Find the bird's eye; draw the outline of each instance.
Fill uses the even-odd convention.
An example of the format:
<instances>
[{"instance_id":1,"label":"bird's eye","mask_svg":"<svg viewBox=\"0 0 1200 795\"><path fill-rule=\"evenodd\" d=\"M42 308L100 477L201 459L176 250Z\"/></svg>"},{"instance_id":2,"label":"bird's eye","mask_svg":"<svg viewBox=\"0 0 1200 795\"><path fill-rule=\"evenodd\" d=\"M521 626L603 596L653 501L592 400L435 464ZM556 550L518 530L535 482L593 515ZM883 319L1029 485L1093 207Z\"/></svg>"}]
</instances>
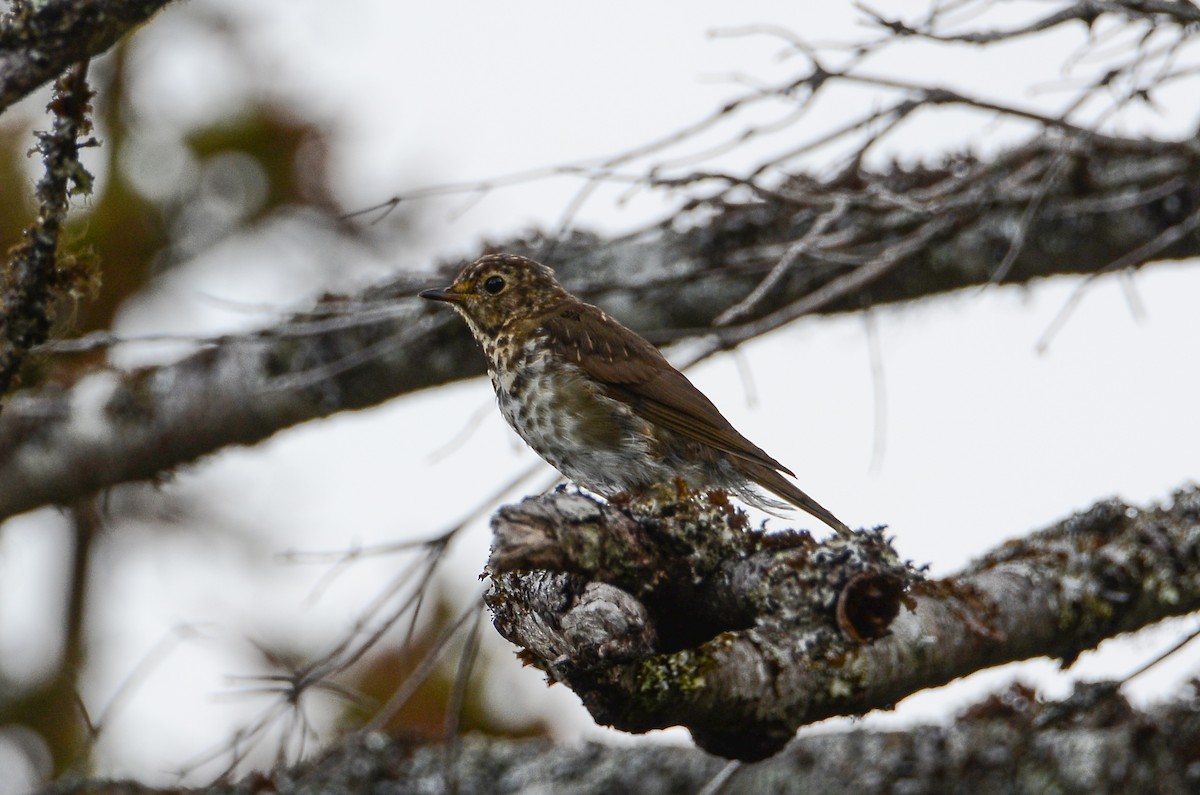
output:
<instances>
[{"instance_id":1,"label":"bird's eye","mask_svg":"<svg viewBox=\"0 0 1200 795\"><path fill-rule=\"evenodd\" d=\"M493 275L486 279L483 286L486 292L492 295L498 294L505 288L505 280L501 277L497 275Z\"/></svg>"}]
</instances>

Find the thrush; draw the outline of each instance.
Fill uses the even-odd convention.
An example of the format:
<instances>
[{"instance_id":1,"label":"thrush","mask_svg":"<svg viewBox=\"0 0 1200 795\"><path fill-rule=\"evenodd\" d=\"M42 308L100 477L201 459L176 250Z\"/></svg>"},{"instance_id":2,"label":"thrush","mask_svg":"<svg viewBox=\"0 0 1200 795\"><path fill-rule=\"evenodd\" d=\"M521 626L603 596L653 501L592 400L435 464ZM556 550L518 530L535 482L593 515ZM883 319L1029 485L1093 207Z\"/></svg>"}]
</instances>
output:
<instances>
[{"instance_id":1,"label":"thrush","mask_svg":"<svg viewBox=\"0 0 1200 795\"><path fill-rule=\"evenodd\" d=\"M493 253L468 264L448 287L420 292L422 298L449 303L464 318L484 353L501 413L520 437L547 462L583 487L607 497L620 493L640 493L651 485L681 479L693 490L724 489L755 506L771 510L786 507L757 491L760 486L844 534L850 528L783 476L795 474L737 431L708 398L646 340L599 309L572 296L557 282L551 269L526 257Z\"/></svg>"}]
</instances>

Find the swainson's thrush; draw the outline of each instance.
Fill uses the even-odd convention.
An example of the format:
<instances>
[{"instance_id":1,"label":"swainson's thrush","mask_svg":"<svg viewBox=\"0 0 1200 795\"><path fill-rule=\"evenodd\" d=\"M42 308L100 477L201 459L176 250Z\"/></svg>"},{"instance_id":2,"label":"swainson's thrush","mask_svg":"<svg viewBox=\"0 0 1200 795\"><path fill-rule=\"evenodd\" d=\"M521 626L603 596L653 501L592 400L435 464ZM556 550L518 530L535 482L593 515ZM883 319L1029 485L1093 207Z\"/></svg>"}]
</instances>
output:
<instances>
[{"instance_id":1,"label":"swainson's thrush","mask_svg":"<svg viewBox=\"0 0 1200 795\"><path fill-rule=\"evenodd\" d=\"M503 416L528 445L558 470L582 486L605 496L643 490L648 486L681 478L693 489L727 488L748 503L768 509L782 507L753 488L756 483L843 533L848 527L779 473L795 474L740 434L684 375L672 366L653 345L594 306L581 302L561 287L548 267L518 255L496 254L483 257L465 267L449 287L423 291L420 297L450 303L465 319L488 360L489 373Z\"/></svg>"}]
</instances>

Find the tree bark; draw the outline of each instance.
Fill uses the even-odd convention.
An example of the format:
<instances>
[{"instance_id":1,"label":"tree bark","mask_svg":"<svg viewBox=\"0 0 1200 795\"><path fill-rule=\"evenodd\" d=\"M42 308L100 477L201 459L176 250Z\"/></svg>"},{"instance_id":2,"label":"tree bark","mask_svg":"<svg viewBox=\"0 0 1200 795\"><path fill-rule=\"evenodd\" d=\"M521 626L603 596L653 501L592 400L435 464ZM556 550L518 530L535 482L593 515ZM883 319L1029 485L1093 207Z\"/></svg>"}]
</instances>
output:
<instances>
[{"instance_id":1,"label":"tree bark","mask_svg":"<svg viewBox=\"0 0 1200 795\"><path fill-rule=\"evenodd\" d=\"M47 0L37 3L22 2L0 20L0 114L14 103L61 74L71 65L102 54L126 34L150 18L171 0Z\"/></svg>"},{"instance_id":2,"label":"tree bark","mask_svg":"<svg viewBox=\"0 0 1200 795\"><path fill-rule=\"evenodd\" d=\"M494 544L488 570L494 581L487 597L499 632L524 650L521 656L576 692L598 723L636 733L683 724L701 747L715 754L751 761L771 756L802 726L825 718L885 708L907 696L988 667L1038 656L1058 657L1065 666L1106 638L1200 608L1200 488L1177 492L1165 506L1140 511L1114 499L1002 547L953 576L930 582L901 560L879 529L817 542L805 532L764 534L746 529L744 515L712 497L663 498L622 508L563 491L503 508L493 516Z\"/></svg>"},{"instance_id":3,"label":"tree bark","mask_svg":"<svg viewBox=\"0 0 1200 795\"><path fill-rule=\"evenodd\" d=\"M1018 685L975 706L948 726L919 726L907 731L878 732L861 730L799 738L774 757L754 764L729 763L696 749L648 744L630 748L591 743L569 747L543 739L512 740L471 735L448 745L416 745L378 734L354 735L311 762L187 791L209 795L249 795L260 792L455 792L459 795L498 795L549 791L582 795L615 793L698 793L719 782L721 795L772 792L854 793L976 793L1051 792L1082 795L1113 792L1178 794L1193 793L1200 785L1200 716L1186 701L1145 712L1134 711L1109 682L1082 686L1065 702L1041 702L1033 692ZM43 795L154 795L181 792L176 788L160 790L134 783L77 779L58 783L45 790Z\"/></svg>"},{"instance_id":4,"label":"tree bark","mask_svg":"<svg viewBox=\"0 0 1200 795\"><path fill-rule=\"evenodd\" d=\"M986 164L969 159L923 170L855 174L854 202L845 203L846 178L823 183L797 177L777 199L734 205L713 198L705 224L680 231L667 227L646 235L609 241L577 232L565 240L516 240L502 247L556 266L566 286L657 342L704 334L712 350L730 347L806 313L851 311L998 282L1021 283L1057 274L1096 274L1157 260L1200 255L1200 143L1129 142L1125 147L1098 139L1086 144L1046 141L1013 150ZM457 264L427 278L408 275L349 299L331 299L277 327L253 334L212 340L183 361L129 373L103 372L65 388L52 384L14 397L0 418L0 518L49 504L69 504L97 489L153 477L229 445L254 444L294 424L383 402L396 396L482 373L483 362L464 324L444 311L419 305L417 290L450 279ZM781 252L819 222L816 208L839 202L847 209L836 225L838 244L793 266L733 325L714 325L714 320L756 290L780 260ZM1066 156L1071 175L1046 186L1034 177ZM885 197L927 195L930 185L942 185L951 197L939 193L916 209ZM1024 208L1041 191L1040 212L1028 217ZM996 270L1010 250L1019 252L1002 274Z\"/></svg>"}]
</instances>

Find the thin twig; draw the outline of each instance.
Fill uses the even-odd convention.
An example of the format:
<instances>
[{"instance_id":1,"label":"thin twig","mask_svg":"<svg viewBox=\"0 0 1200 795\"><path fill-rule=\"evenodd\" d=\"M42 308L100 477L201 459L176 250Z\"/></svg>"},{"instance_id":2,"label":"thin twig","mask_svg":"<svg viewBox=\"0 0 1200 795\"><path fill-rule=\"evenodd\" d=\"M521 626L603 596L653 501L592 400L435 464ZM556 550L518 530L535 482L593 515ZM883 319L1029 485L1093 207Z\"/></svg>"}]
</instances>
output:
<instances>
[{"instance_id":1,"label":"thin twig","mask_svg":"<svg viewBox=\"0 0 1200 795\"><path fill-rule=\"evenodd\" d=\"M1025 207L1004 257L993 271L989 280L991 285L1002 283L1009 274L1012 267L1024 249L1026 237L1051 190L1055 188L1065 172L1070 158L1064 153L1060 153L1053 160L1043 179L1039 181L1038 190L1034 197Z\"/></svg>"},{"instance_id":2,"label":"thin twig","mask_svg":"<svg viewBox=\"0 0 1200 795\"><path fill-rule=\"evenodd\" d=\"M845 217L847 210L847 203L842 199L837 199L829 209L818 217L801 239L792 244L781 259L748 295L713 319L713 326L724 326L741 319L750 314L793 268L813 247L830 226Z\"/></svg>"},{"instance_id":3,"label":"thin twig","mask_svg":"<svg viewBox=\"0 0 1200 795\"><path fill-rule=\"evenodd\" d=\"M873 441L868 471L874 473L881 471L887 440L887 394L882 345L874 308L869 308L862 313L866 335L869 368L871 376L873 403Z\"/></svg>"},{"instance_id":4,"label":"thin twig","mask_svg":"<svg viewBox=\"0 0 1200 795\"><path fill-rule=\"evenodd\" d=\"M1144 674L1181 650L1200 636L1200 627L1197 627L1182 638L1168 649L1150 660L1120 680L1122 685L1128 684L1131 680Z\"/></svg>"},{"instance_id":5,"label":"thin twig","mask_svg":"<svg viewBox=\"0 0 1200 795\"><path fill-rule=\"evenodd\" d=\"M1087 289L1099 278L1110 273L1142 265L1164 250L1200 228L1200 210L1196 210L1182 221L1158 234L1151 240L1113 261L1098 271L1090 274L1074 290L1064 305L1054 317L1038 341L1036 349L1039 354L1045 353L1054 336L1059 332L1082 299Z\"/></svg>"},{"instance_id":6,"label":"thin twig","mask_svg":"<svg viewBox=\"0 0 1200 795\"><path fill-rule=\"evenodd\" d=\"M441 634L415 668L371 720L363 727L365 731L380 731L386 727L433 671L440 659L450 649L450 642L472 616L477 614L480 609L481 597L473 601L469 608L461 613Z\"/></svg>"},{"instance_id":7,"label":"thin twig","mask_svg":"<svg viewBox=\"0 0 1200 795\"><path fill-rule=\"evenodd\" d=\"M782 326L831 303L876 280L930 241L950 229L954 223L953 219L942 217L928 221L909 237L891 244L876 258L833 280L791 304L754 322L721 330L702 350L689 358L683 366L691 366L719 352Z\"/></svg>"}]
</instances>

